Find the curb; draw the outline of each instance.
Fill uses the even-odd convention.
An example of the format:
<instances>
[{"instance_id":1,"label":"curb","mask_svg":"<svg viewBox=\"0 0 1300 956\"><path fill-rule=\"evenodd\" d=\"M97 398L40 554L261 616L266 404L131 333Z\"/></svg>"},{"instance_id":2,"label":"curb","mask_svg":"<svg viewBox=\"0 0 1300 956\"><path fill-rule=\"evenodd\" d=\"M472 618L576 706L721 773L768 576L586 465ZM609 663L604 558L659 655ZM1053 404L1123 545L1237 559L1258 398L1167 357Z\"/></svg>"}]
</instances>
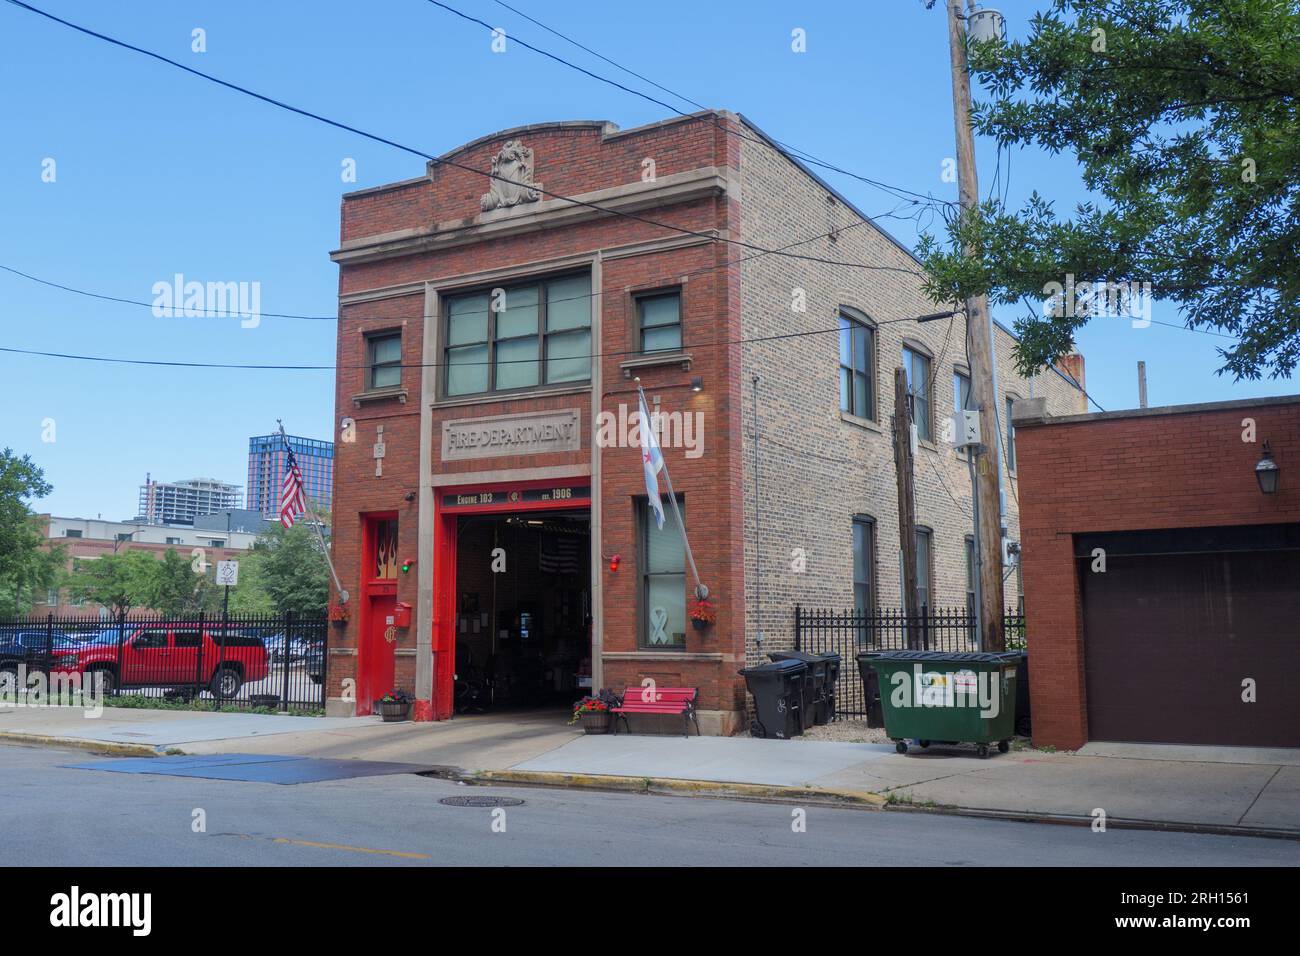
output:
<instances>
[{"instance_id":1,"label":"curb","mask_svg":"<svg viewBox=\"0 0 1300 956\"><path fill-rule=\"evenodd\" d=\"M716 797L778 802L809 801L866 809L882 809L887 801L884 796L866 791L838 790L804 787L793 787L656 777L634 777L607 775L505 770L473 772L462 776L462 781L468 784L491 785L517 785L585 789L621 792Z\"/></svg>"},{"instance_id":2,"label":"curb","mask_svg":"<svg viewBox=\"0 0 1300 956\"><path fill-rule=\"evenodd\" d=\"M1106 824L1107 829L1169 832L1300 841L1300 830L1217 824L1107 817ZM887 806L888 811L941 815L1076 827L1091 827L1093 820L1088 817L1041 812L1000 810L937 805L932 807L907 805L895 803Z\"/></svg>"},{"instance_id":3,"label":"curb","mask_svg":"<svg viewBox=\"0 0 1300 956\"><path fill-rule=\"evenodd\" d=\"M0 732L0 742L14 743L75 749L118 756L143 756L154 757L161 756L162 752L152 745L132 743L122 743L24 733Z\"/></svg>"}]
</instances>

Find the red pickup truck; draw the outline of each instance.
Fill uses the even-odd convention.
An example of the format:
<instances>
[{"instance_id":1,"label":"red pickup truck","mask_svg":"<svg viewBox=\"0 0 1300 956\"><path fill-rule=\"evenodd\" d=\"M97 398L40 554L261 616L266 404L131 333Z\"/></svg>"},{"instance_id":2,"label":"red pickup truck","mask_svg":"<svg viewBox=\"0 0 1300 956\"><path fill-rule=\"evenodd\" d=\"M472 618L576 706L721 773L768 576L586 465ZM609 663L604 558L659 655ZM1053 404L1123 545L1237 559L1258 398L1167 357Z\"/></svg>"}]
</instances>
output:
<instances>
[{"instance_id":1,"label":"red pickup truck","mask_svg":"<svg viewBox=\"0 0 1300 956\"><path fill-rule=\"evenodd\" d=\"M118 687L159 686L173 688L207 687L215 697L227 699L237 696L244 683L261 681L268 676L268 656L262 639L235 633L228 633L221 648L217 641L221 634L193 627L159 625L135 628L121 643L109 641L56 650L51 669L93 675L102 674L106 693Z\"/></svg>"}]
</instances>

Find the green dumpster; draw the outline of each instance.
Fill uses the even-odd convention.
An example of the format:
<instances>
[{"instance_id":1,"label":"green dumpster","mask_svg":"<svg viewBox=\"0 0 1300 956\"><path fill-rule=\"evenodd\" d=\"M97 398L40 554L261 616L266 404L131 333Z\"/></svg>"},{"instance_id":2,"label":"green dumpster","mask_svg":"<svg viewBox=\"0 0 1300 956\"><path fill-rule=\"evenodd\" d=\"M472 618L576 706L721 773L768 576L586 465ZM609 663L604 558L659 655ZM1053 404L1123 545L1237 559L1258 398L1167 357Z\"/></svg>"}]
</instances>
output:
<instances>
[{"instance_id":1,"label":"green dumpster","mask_svg":"<svg viewBox=\"0 0 1300 956\"><path fill-rule=\"evenodd\" d=\"M993 744L1004 754L1015 731L1017 666L1022 652L953 652L897 650L874 653L864 662L877 673L886 733L900 753L908 753L908 739L915 739L924 749L932 742L975 744L981 757L987 757Z\"/></svg>"}]
</instances>

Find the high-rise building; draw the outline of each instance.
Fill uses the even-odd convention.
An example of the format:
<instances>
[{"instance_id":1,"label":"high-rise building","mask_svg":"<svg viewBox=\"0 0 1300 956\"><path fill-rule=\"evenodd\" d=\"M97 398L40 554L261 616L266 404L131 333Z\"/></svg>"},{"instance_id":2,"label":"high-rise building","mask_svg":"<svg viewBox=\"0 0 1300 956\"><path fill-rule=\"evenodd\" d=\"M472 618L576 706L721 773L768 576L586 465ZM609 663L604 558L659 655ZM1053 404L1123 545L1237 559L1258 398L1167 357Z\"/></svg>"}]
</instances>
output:
<instances>
[{"instance_id":1,"label":"high-rise building","mask_svg":"<svg viewBox=\"0 0 1300 956\"><path fill-rule=\"evenodd\" d=\"M136 520L149 524L171 524L192 525L196 517L239 507L240 486L210 478L199 478L170 482L155 482L147 475L145 484L140 486L139 509Z\"/></svg>"},{"instance_id":2,"label":"high-rise building","mask_svg":"<svg viewBox=\"0 0 1300 956\"><path fill-rule=\"evenodd\" d=\"M293 436L282 436L278 434L250 437L245 507L270 519L277 514L280 493L286 464L285 440L292 450L302 475L305 493L314 506L327 511L330 507L332 492L334 447L332 442Z\"/></svg>"}]
</instances>

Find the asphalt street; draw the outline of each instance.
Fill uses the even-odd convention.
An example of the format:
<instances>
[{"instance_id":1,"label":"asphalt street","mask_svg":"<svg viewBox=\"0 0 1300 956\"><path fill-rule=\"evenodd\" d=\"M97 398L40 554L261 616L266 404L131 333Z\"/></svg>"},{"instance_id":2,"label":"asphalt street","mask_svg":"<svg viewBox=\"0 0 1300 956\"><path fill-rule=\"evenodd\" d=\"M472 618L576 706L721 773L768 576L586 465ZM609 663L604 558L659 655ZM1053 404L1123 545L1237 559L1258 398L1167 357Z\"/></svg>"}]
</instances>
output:
<instances>
[{"instance_id":1,"label":"asphalt street","mask_svg":"<svg viewBox=\"0 0 1300 956\"><path fill-rule=\"evenodd\" d=\"M0 839L5 865L39 864L44 866L581 865L616 858L652 866L894 865L1191 866L1300 865L1300 843L1295 841L1112 829L1102 834L1083 827L1012 822L941 815L757 803L734 800L522 788L470 787L444 780L405 774L283 786L271 784L104 772L65 766L113 759L43 747L0 744ZM443 805L443 797L517 797L523 804L501 809Z\"/></svg>"}]
</instances>

